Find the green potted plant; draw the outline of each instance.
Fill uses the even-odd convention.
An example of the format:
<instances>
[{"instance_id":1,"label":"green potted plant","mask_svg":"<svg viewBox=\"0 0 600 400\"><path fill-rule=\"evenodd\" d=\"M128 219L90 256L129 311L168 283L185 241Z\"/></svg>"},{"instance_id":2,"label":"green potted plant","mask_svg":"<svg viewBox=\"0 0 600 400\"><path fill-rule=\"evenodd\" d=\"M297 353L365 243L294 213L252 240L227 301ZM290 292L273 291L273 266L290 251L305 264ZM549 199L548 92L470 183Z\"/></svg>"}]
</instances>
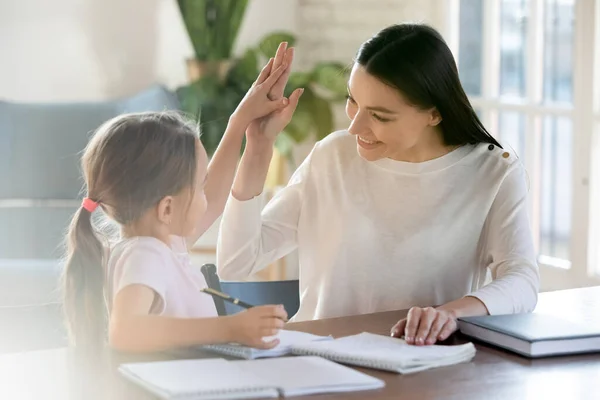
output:
<instances>
[{"instance_id":1,"label":"green potted plant","mask_svg":"<svg viewBox=\"0 0 600 400\"><path fill-rule=\"evenodd\" d=\"M232 50L248 1L236 0L179 0L178 4L195 50L196 61L188 61L188 65L197 64L197 74L190 73L191 82L176 90L184 112L197 118L201 126L202 134L201 138L209 154L214 152L224 132L229 117L257 76L262 65L275 54L278 44L286 41L292 47L296 41L293 35L287 32L274 32L266 36L254 47L248 48L240 58L231 58ZM346 95L347 69L341 64L334 62L321 62L308 71L292 72L286 90L286 96L299 87L305 88L292 121L277 139L276 146L281 155L291 161L293 145L311 138L319 140L329 134L334 128L332 107L335 103L343 101Z\"/></svg>"},{"instance_id":2,"label":"green potted plant","mask_svg":"<svg viewBox=\"0 0 600 400\"><path fill-rule=\"evenodd\" d=\"M227 74L233 48L247 7L248 0L178 0L178 4L183 20L194 50L194 58L187 60L188 74L192 82L206 75L215 75L221 79Z\"/></svg>"}]
</instances>

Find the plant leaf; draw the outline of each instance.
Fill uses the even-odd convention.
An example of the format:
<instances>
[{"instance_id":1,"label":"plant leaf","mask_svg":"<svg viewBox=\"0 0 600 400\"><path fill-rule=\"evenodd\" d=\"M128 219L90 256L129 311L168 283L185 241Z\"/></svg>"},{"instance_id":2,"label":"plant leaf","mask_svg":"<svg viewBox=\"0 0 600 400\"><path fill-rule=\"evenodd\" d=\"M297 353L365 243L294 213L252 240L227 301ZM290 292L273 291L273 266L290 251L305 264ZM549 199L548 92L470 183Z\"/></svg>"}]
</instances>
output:
<instances>
[{"instance_id":1,"label":"plant leaf","mask_svg":"<svg viewBox=\"0 0 600 400\"><path fill-rule=\"evenodd\" d=\"M314 95L311 99L310 104L311 115L313 119L313 124L315 128L317 140L321 140L332 132L334 128L334 118L330 102L323 98Z\"/></svg>"},{"instance_id":2,"label":"plant leaf","mask_svg":"<svg viewBox=\"0 0 600 400\"><path fill-rule=\"evenodd\" d=\"M178 0L178 5L187 31L194 48L196 59L203 61L210 60L217 61L230 58L247 6L248 0Z\"/></svg>"},{"instance_id":3,"label":"plant leaf","mask_svg":"<svg viewBox=\"0 0 600 400\"><path fill-rule=\"evenodd\" d=\"M192 118L196 118L200 114L200 110L203 105L203 96L204 92L201 87L202 86L200 82L194 82L194 83L183 86L177 89L176 93L180 104L181 110L186 113L188 117Z\"/></svg>"},{"instance_id":4,"label":"plant leaf","mask_svg":"<svg viewBox=\"0 0 600 400\"><path fill-rule=\"evenodd\" d=\"M222 137L228 122L229 117L233 112L240 101L243 95L237 92L234 87L226 86L215 77L207 76L191 84L179 88L176 92L180 102L182 110L191 118L196 118L200 116L199 121L201 132L201 140L206 150L209 155L213 154L217 147Z\"/></svg>"},{"instance_id":5,"label":"plant leaf","mask_svg":"<svg viewBox=\"0 0 600 400\"><path fill-rule=\"evenodd\" d=\"M229 23L231 27L229 33L230 37L228 39L229 52L228 57L231 57L231 52L234 46L237 37L247 8L248 0L233 0L235 4L232 11L228 17L229 19Z\"/></svg>"},{"instance_id":6,"label":"plant leaf","mask_svg":"<svg viewBox=\"0 0 600 400\"><path fill-rule=\"evenodd\" d=\"M214 33L213 50L215 53L215 59L230 59L232 51L247 5L247 0L212 0L216 11L216 19L214 25ZM195 0L198 1L207 1L205 0Z\"/></svg>"},{"instance_id":7,"label":"plant leaf","mask_svg":"<svg viewBox=\"0 0 600 400\"><path fill-rule=\"evenodd\" d=\"M185 26L193 46L197 60L205 60L209 58L210 41L209 28L206 19L206 1L188 0L177 0L182 17Z\"/></svg>"},{"instance_id":8,"label":"plant leaf","mask_svg":"<svg viewBox=\"0 0 600 400\"><path fill-rule=\"evenodd\" d=\"M258 47L263 55L268 58L275 56L277 48L281 42L287 42L289 46L293 46L296 40L295 36L289 33L285 32L274 32L264 37L259 44Z\"/></svg>"},{"instance_id":9,"label":"plant leaf","mask_svg":"<svg viewBox=\"0 0 600 400\"><path fill-rule=\"evenodd\" d=\"M256 51L249 48L239 60L235 60L228 74L228 81L239 88L240 90L247 91L257 77L259 72L258 69L258 55Z\"/></svg>"},{"instance_id":10,"label":"plant leaf","mask_svg":"<svg viewBox=\"0 0 600 400\"><path fill-rule=\"evenodd\" d=\"M334 119L330 101L319 96L308 86L300 100L298 106L291 121L285 129L286 132L294 142L301 143L313 135L319 140L330 134L334 128Z\"/></svg>"},{"instance_id":11,"label":"plant leaf","mask_svg":"<svg viewBox=\"0 0 600 400\"><path fill-rule=\"evenodd\" d=\"M349 74L346 67L339 63L333 62L321 62L313 69L313 78L315 83L325 88L334 94L335 97L338 98L347 94L347 85Z\"/></svg>"},{"instance_id":12,"label":"plant leaf","mask_svg":"<svg viewBox=\"0 0 600 400\"><path fill-rule=\"evenodd\" d=\"M311 91L307 89L299 101L297 108L292 119L285 130L296 143L300 143L307 139L313 132L314 128L314 120L311 114L310 96ZM305 97L307 93L310 95Z\"/></svg>"},{"instance_id":13,"label":"plant leaf","mask_svg":"<svg viewBox=\"0 0 600 400\"><path fill-rule=\"evenodd\" d=\"M289 77L286 87L284 95L287 97L295 90L298 88L307 88L311 81L312 77L312 72L292 72Z\"/></svg>"}]
</instances>

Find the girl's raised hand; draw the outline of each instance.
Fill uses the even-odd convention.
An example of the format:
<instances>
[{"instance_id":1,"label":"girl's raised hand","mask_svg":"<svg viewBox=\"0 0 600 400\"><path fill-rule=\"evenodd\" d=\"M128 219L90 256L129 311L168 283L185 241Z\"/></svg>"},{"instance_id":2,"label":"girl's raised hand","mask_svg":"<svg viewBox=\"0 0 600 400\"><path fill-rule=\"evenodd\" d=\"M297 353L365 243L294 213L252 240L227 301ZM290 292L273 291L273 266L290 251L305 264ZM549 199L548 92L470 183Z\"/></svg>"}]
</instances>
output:
<instances>
[{"instance_id":1,"label":"girl's raised hand","mask_svg":"<svg viewBox=\"0 0 600 400\"><path fill-rule=\"evenodd\" d=\"M287 98L281 97L273 101L269 97L270 92L287 69L287 65L283 63L277 68L273 69L274 60L270 59L260 73L257 79L250 88L236 109L232 117L244 126L248 126L251 122L266 115L278 110L285 109L289 102Z\"/></svg>"},{"instance_id":2,"label":"girl's raised hand","mask_svg":"<svg viewBox=\"0 0 600 400\"><path fill-rule=\"evenodd\" d=\"M289 96L289 101L285 106L251 122L247 130L247 139L250 141L267 141L268 144L272 144L277 136L291 120L298 103L299 99L303 92L303 89L297 89ZM294 56L294 48L288 48L286 42L280 44L274 58L270 60L271 67L265 71L269 79L276 73L278 77L277 80L271 88L268 94L269 99L276 101L283 99L284 90L289 77ZM279 70L282 66L286 69L280 73ZM263 74L262 79L267 79Z\"/></svg>"}]
</instances>

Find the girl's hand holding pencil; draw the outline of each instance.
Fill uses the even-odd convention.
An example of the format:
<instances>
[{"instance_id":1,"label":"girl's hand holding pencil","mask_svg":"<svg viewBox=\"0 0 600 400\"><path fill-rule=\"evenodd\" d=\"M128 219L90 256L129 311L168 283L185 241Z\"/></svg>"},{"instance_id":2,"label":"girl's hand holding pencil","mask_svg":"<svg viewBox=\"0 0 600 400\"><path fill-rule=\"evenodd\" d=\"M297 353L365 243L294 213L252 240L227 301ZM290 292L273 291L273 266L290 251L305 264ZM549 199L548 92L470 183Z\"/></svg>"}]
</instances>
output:
<instances>
[{"instance_id":1,"label":"girl's hand holding pencil","mask_svg":"<svg viewBox=\"0 0 600 400\"><path fill-rule=\"evenodd\" d=\"M283 327L287 318L287 313L282 305L266 305L253 307L239 313L230 316L222 317L228 319L229 336L233 342L245 345L253 348L268 349L275 347L279 344L279 339L275 339L268 341L264 341L263 338L271 336L276 336Z\"/></svg>"}]
</instances>

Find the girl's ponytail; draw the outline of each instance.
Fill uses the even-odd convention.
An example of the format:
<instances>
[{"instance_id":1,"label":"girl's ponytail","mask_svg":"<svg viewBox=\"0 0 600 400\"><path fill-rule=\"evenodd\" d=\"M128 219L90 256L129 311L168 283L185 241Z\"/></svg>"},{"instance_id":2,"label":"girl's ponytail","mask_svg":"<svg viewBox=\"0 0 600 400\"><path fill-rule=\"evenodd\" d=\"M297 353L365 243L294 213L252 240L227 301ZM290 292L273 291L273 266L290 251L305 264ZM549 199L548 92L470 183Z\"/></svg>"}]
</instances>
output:
<instances>
[{"instance_id":1,"label":"girl's ponytail","mask_svg":"<svg viewBox=\"0 0 600 400\"><path fill-rule=\"evenodd\" d=\"M71 222L67 237L67 259L63 279L64 306L69 334L73 342L79 347L94 347L103 345L106 339L106 331L107 309L104 294L104 286L105 274L103 265L104 249L92 225L92 212L82 206L75 214Z\"/></svg>"}]
</instances>

